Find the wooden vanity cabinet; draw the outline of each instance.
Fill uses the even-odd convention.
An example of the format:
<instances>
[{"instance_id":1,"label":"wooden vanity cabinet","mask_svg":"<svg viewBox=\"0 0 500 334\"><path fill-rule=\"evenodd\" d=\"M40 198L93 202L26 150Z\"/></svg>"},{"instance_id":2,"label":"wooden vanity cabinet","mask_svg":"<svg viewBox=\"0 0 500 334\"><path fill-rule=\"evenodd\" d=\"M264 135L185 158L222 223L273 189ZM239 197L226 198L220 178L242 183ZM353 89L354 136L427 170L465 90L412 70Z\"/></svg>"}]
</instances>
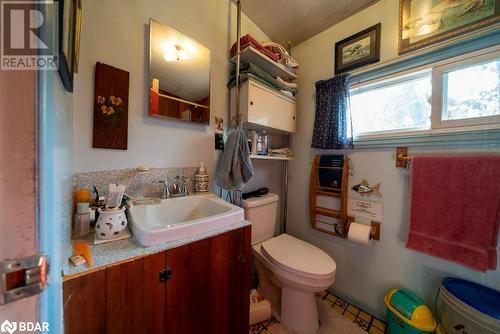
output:
<instances>
[{"instance_id":1,"label":"wooden vanity cabinet","mask_svg":"<svg viewBox=\"0 0 500 334\"><path fill-rule=\"evenodd\" d=\"M65 280L63 284L65 334L94 333L144 333L193 334L206 333L229 334L248 333L250 276L251 257L250 248L250 225L242 228L166 251L110 266L98 271Z\"/></svg>"}]
</instances>

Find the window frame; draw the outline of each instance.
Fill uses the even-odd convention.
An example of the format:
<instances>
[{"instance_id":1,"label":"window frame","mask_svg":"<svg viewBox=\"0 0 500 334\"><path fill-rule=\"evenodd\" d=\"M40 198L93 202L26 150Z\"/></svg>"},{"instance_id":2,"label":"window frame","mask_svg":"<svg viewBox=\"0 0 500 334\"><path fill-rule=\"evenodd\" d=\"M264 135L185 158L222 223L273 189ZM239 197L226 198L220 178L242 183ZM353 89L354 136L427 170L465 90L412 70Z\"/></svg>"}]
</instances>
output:
<instances>
[{"instance_id":1,"label":"window frame","mask_svg":"<svg viewBox=\"0 0 500 334\"><path fill-rule=\"evenodd\" d=\"M418 72L430 72L432 87L430 125L430 129L414 128L367 132L357 134L353 134L355 143L383 141L384 139L393 140L397 138L406 139L410 140L421 137L429 137L436 136L437 140L445 135L454 135L462 133L479 132L496 130L500 130L500 115L488 116L456 120L448 120L442 121L443 101L444 94L443 89L444 74L450 71L476 65L500 58L500 45L495 46L453 57L449 59L439 61L390 74L350 85L350 91L372 85L376 87L378 83L400 77L409 76Z\"/></svg>"}]
</instances>

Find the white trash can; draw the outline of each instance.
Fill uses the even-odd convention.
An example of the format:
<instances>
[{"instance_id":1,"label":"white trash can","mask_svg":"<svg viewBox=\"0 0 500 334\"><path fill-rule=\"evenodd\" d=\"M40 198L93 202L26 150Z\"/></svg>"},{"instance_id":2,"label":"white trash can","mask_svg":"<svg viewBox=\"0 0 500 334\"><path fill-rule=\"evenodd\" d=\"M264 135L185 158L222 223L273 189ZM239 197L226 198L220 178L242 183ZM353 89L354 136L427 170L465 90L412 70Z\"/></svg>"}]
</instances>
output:
<instances>
[{"instance_id":1,"label":"white trash can","mask_svg":"<svg viewBox=\"0 0 500 334\"><path fill-rule=\"evenodd\" d=\"M437 308L439 325L437 331L438 334L455 334L459 333L478 334L500 334L500 292L473 282L468 281L461 279L448 277L444 279L440 288Z\"/></svg>"}]
</instances>

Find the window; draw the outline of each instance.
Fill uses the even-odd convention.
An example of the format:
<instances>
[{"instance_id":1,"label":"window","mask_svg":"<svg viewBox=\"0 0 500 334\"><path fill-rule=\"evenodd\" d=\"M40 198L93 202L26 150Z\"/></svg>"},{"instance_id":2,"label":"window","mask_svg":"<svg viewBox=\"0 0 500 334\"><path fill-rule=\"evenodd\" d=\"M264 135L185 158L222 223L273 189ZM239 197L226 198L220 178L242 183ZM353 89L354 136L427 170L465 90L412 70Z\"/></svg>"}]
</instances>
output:
<instances>
[{"instance_id":1,"label":"window","mask_svg":"<svg viewBox=\"0 0 500 334\"><path fill-rule=\"evenodd\" d=\"M474 130L477 126L487 124L491 128L500 128L500 50L469 54L397 75L351 86L351 114L355 139L389 136L395 134L410 134Z\"/></svg>"},{"instance_id":2,"label":"window","mask_svg":"<svg viewBox=\"0 0 500 334\"><path fill-rule=\"evenodd\" d=\"M430 125L431 105L430 100L432 87L431 82L431 75L430 71L424 71L406 76L402 76L351 90L351 104L353 127L355 133L363 133L400 130L428 129Z\"/></svg>"}]
</instances>

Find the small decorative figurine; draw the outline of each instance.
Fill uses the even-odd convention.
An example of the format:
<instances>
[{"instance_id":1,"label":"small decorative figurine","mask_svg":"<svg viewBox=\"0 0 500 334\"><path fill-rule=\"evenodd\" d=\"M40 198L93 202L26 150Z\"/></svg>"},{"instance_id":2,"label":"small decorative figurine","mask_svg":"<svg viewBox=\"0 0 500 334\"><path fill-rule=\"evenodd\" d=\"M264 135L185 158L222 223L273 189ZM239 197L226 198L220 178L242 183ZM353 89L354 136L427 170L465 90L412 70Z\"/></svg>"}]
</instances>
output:
<instances>
[{"instance_id":1,"label":"small decorative figurine","mask_svg":"<svg viewBox=\"0 0 500 334\"><path fill-rule=\"evenodd\" d=\"M379 191L381 184L379 183L372 187L370 187L368 181L365 179L363 179L360 184L354 185L351 189L357 192L362 195L369 195L374 194L379 197L382 197L382 195L380 191Z\"/></svg>"}]
</instances>

